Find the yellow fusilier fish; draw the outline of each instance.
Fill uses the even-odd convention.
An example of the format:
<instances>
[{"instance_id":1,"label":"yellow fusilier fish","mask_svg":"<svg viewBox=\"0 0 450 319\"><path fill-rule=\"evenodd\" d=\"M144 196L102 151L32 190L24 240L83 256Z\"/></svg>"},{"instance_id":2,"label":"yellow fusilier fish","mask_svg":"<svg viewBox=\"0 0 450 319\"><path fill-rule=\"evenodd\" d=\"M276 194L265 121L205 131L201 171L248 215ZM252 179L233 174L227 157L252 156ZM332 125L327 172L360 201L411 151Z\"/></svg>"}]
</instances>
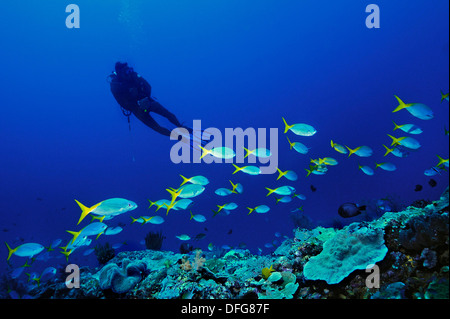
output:
<instances>
[{"instance_id":1,"label":"yellow fusilier fish","mask_svg":"<svg viewBox=\"0 0 450 319\"><path fill-rule=\"evenodd\" d=\"M383 170L390 171L394 171L398 168L392 163L388 163L384 162L386 163L375 163L375 169L379 167L383 169Z\"/></svg>"},{"instance_id":2,"label":"yellow fusilier fish","mask_svg":"<svg viewBox=\"0 0 450 319\"><path fill-rule=\"evenodd\" d=\"M67 232L73 235L72 244L76 240L78 236L82 235L83 236L89 236L96 235L97 237L101 234L106 230L108 226L105 224L101 222L94 222L89 224L83 228L79 231L78 232L72 231L67 230Z\"/></svg>"},{"instance_id":3,"label":"yellow fusilier fish","mask_svg":"<svg viewBox=\"0 0 450 319\"><path fill-rule=\"evenodd\" d=\"M192 198L202 194L205 189L205 187L201 185L197 184L187 184L182 186L177 189L172 188L166 189L172 196L172 203L177 197L184 198Z\"/></svg>"},{"instance_id":4,"label":"yellow fusilier fish","mask_svg":"<svg viewBox=\"0 0 450 319\"><path fill-rule=\"evenodd\" d=\"M349 157L353 154L355 154L361 157L369 157L373 154L373 150L368 146L360 146L354 149L352 149L347 146L346 147L349 151L349 153L348 157Z\"/></svg>"},{"instance_id":5,"label":"yellow fusilier fish","mask_svg":"<svg viewBox=\"0 0 450 319\"><path fill-rule=\"evenodd\" d=\"M394 125L395 126L393 130L401 129L403 131L410 134L420 134L423 132L421 128L414 124L408 124L398 125L393 121L392 121Z\"/></svg>"},{"instance_id":6,"label":"yellow fusilier fish","mask_svg":"<svg viewBox=\"0 0 450 319\"><path fill-rule=\"evenodd\" d=\"M235 152L231 149L227 147L221 147L213 148L209 150L206 149L201 146L200 147L203 151L203 152L200 158L201 159L205 156L209 154L217 158L226 159L230 159L235 157Z\"/></svg>"},{"instance_id":7,"label":"yellow fusilier fish","mask_svg":"<svg viewBox=\"0 0 450 319\"><path fill-rule=\"evenodd\" d=\"M331 139L331 147L337 151L338 152L342 154L347 154L348 152L346 148L342 145L337 143L334 143Z\"/></svg>"},{"instance_id":8,"label":"yellow fusilier fish","mask_svg":"<svg viewBox=\"0 0 450 319\"><path fill-rule=\"evenodd\" d=\"M307 154L309 150L309 148L303 144L299 142L291 142L289 138L287 137L288 142L289 142L290 147L291 151L293 147L298 153L303 154Z\"/></svg>"},{"instance_id":9,"label":"yellow fusilier fish","mask_svg":"<svg viewBox=\"0 0 450 319\"><path fill-rule=\"evenodd\" d=\"M277 170L279 173L279 175L277 179L278 180L282 177L284 176L287 179L291 181L296 181L298 179L298 175L293 171L291 170L281 171L278 167Z\"/></svg>"},{"instance_id":10,"label":"yellow fusilier fish","mask_svg":"<svg viewBox=\"0 0 450 319\"><path fill-rule=\"evenodd\" d=\"M239 206L236 203L232 202L231 203L227 203L223 205L215 205L219 208L217 212L219 212L223 209L227 210L230 211L228 210L233 210L237 208Z\"/></svg>"},{"instance_id":11,"label":"yellow fusilier fish","mask_svg":"<svg viewBox=\"0 0 450 319\"><path fill-rule=\"evenodd\" d=\"M38 254L43 251L45 247L43 245L36 243L26 243L19 246L13 249L5 242L6 245L8 250L8 255L7 260L9 260L13 254L20 257L28 257L30 258Z\"/></svg>"},{"instance_id":12,"label":"yellow fusilier fish","mask_svg":"<svg viewBox=\"0 0 450 319\"><path fill-rule=\"evenodd\" d=\"M287 133L290 129L294 134L302 136L313 136L317 131L315 128L310 125L302 123L292 124L294 125L288 125L285 119L283 118L282 118L285 125L285 128L284 133Z\"/></svg>"},{"instance_id":13,"label":"yellow fusilier fish","mask_svg":"<svg viewBox=\"0 0 450 319\"><path fill-rule=\"evenodd\" d=\"M405 109L412 115L420 119L425 120L429 120L433 118L434 116L433 111L427 105L420 103L413 103L405 104L398 96L394 95L397 100L399 104L396 109L394 109L393 113Z\"/></svg>"},{"instance_id":14,"label":"yellow fusilier fish","mask_svg":"<svg viewBox=\"0 0 450 319\"><path fill-rule=\"evenodd\" d=\"M96 204L91 207L87 207L80 203L79 201L75 200L81 209L82 211L80 218L77 224L79 224L87 215L91 213L95 215L102 216L106 216L113 217L127 212L133 210L137 208L137 204L129 200L121 198L112 198L100 202L100 203Z\"/></svg>"},{"instance_id":15,"label":"yellow fusilier fish","mask_svg":"<svg viewBox=\"0 0 450 319\"><path fill-rule=\"evenodd\" d=\"M407 148L412 149L417 149L421 147L420 143L415 139L411 137L401 137L397 138L388 134L387 134L393 141L392 140L391 146L397 145L401 145Z\"/></svg>"},{"instance_id":16,"label":"yellow fusilier fish","mask_svg":"<svg viewBox=\"0 0 450 319\"><path fill-rule=\"evenodd\" d=\"M410 154L409 153L406 149L406 147L399 145L394 146L393 148L389 148L385 145L383 143L383 145L386 149L386 153L383 155L386 156L390 153L392 153L394 156L402 158L406 157Z\"/></svg>"},{"instance_id":17,"label":"yellow fusilier fish","mask_svg":"<svg viewBox=\"0 0 450 319\"><path fill-rule=\"evenodd\" d=\"M246 150L246 155L243 157L245 158L252 154L260 158L267 158L271 156L271 151L265 148L257 148L253 150L250 150L244 147L245 152Z\"/></svg>"},{"instance_id":18,"label":"yellow fusilier fish","mask_svg":"<svg viewBox=\"0 0 450 319\"><path fill-rule=\"evenodd\" d=\"M204 186L208 184L209 182L209 180L205 177L200 175L189 178L187 178L184 176L180 174L180 176L183 178L183 182L179 185L181 186L188 182L193 183L191 184L196 184Z\"/></svg>"},{"instance_id":19,"label":"yellow fusilier fish","mask_svg":"<svg viewBox=\"0 0 450 319\"><path fill-rule=\"evenodd\" d=\"M275 189L271 189L267 187L265 188L269 191L266 197L272 194L273 193L284 196L288 196L294 194L295 192L296 191L294 187L290 186L282 186Z\"/></svg>"},{"instance_id":20,"label":"yellow fusilier fish","mask_svg":"<svg viewBox=\"0 0 450 319\"><path fill-rule=\"evenodd\" d=\"M232 173L234 174L240 171L241 171L247 174L252 175L259 175L261 172L260 168L256 166L248 165L250 166L239 167L233 163L234 168L235 166L235 171Z\"/></svg>"},{"instance_id":21,"label":"yellow fusilier fish","mask_svg":"<svg viewBox=\"0 0 450 319\"><path fill-rule=\"evenodd\" d=\"M364 172L365 174L370 176L374 175L374 171L370 167L365 165L363 166L358 164L358 168Z\"/></svg>"},{"instance_id":22,"label":"yellow fusilier fish","mask_svg":"<svg viewBox=\"0 0 450 319\"><path fill-rule=\"evenodd\" d=\"M249 211L248 215L249 215L254 211L261 214L262 213L267 213L270 209L271 208L266 205L260 205L253 208L249 207L246 208L250 210Z\"/></svg>"}]
</instances>

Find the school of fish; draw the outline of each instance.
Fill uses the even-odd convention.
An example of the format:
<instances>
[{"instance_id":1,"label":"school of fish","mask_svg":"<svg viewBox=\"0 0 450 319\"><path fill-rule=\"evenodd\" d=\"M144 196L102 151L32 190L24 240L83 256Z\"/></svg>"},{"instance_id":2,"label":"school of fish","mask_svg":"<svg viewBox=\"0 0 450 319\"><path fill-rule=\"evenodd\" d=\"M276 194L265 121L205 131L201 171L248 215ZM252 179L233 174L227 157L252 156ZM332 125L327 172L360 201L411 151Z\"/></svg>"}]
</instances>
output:
<instances>
[{"instance_id":1,"label":"school of fish","mask_svg":"<svg viewBox=\"0 0 450 319\"><path fill-rule=\"evenodd\" d=\"M94 249L89 246L102 235L111 236L121 233L124 229L119 226L108 226L109 221L118 216L130 213L130 224L143 226L147 224L159 225L165 222L164 217L156 213L162 208L166 216L172 211L186 211L190 222L203 223L218 215L226 216L240 207L231 200L219 200L244 194L244 186L229 179L230 187L217 188L214 192L217 197L217 205L211 208L211 212L193 212L193 206L197 197L201 196L209 183L208 177L200 175L189 177L181 176L182 182L176 187L167 187L167 198L152 200L148 199L150 210L156 207L153 215L141 214L131 217L131 213L139 207L135 202L122 198L105 199L87 206L75 198L75 202L81 210L77 223L65 231L70 236L66 240L56 239L47 247L38 243L25 243L13 248L5 242L8 251L7 262L14 256L27 259L24 265L13 270L12 276L16 278L36 260L48 258L49 253L58 248L67 261L75 251L83 251L83 255L89 255ZM379 144L386 150L384 157L391 155L400 158L408 157L409 153L421 147L420 141L410 135L419 136L424 130L416 123L399 124L393 121L395 134L401 131L403 136L387 134L391 143ZM296 193L296 189L288 182L296 182L300 176L294 171L277 169L278 175L275 182L283 183L275 188L264 187L267 191L266 197L276 197L276 204L290 202L295 198L306 201L306 196ZM306 138L313 136L318 132L313 126L303 123L288 124L285 118L282 119L289 149L303 156L309 153L310 148L302 142L294 140L295 137ZM392 112L408 111L416 120L431 120L434 116L432 109L423 103L405 103L395 94L398 105ZM372 146L343 144L330 140L331 148L342 155L346 155L343 160L354 155L362 159L372 157L374 153ZM332 157L325 156L310 160L309 167L305 168L307 178L310 174L325 175L329 167L338 165L338 160ZM374 166L359 163L355 169L371 177L378 170L392 172L398 169L396 165L388 161L374 162ZM223 159L231 159L236 156L234 150L224 147L209 149L202 148L201 158L211 156ZM423 171L426 176L433 176L448 170L449 160L437 155L436 165ZM266 214L271 210L270 203L257 202L250 206L240 208L248 214ZM232 163L234 170L230 175L230 179L235 174L260 175L260 167L254 165L240 166ZM41 273L28 273L29 279L37 284L50 278L56 274L55 267L48 267ZM261 148L250 150L245 148L246 157L268 158L272 155L269 149ZM183 234L175 235L181 241L198 240L203 238L205 234ZM89 216L92 220L83 227L73 230ZM441 102L449 100L449 94L441 93ZM358 212L358 207L350 203L345 203L352 209ZM264 245L267 249L276 245L276 241ZM215 249L215 244L209 243L207 247L210 251ZM303 205L290 211L297 212L303 211ZM348 209L344 211L342 206L339 211L341 215L348 213ZM223 245L222 249L231 249L229 245ZM122 245L118 243L112 247L117 248ZM444 134L449 135L446 128ZM295 136L287 136L292 132ZM276 237L282 236L277 232Z\"/></svg>"}]
</instances>

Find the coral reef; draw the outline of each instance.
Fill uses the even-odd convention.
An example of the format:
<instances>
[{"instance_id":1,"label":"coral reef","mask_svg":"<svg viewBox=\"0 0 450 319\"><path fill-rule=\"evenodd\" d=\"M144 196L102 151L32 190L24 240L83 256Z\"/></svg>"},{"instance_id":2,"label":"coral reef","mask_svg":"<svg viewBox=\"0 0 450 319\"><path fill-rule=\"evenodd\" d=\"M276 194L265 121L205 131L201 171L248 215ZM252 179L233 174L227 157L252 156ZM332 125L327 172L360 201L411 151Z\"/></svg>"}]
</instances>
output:
<instances>
[{"instance_id":1,"label":"coral reef","mask_svg":"<svg viewBox=\"0 0 450 319\"><path fill-rule=\"evenodd\" d=\"M295 229L293 237L285 240L271 255L255 255L244 249L232 249L223 255L202 251L198 249L181 254L167 251L146 250L121 252L98 269L81 268L80 289L67 289L63 281L55 279L42 284L26 292L33 298L114 298L141 299L325 299L329 298L354 299L449 299L449 274L448 187L441 198L421 208L411 206L400 212L387 212L374 221L353 223L340 229L317 227L313 229ZM369 273L366 267L370 264L376 264Z\"/></svg>"}]
</instances>

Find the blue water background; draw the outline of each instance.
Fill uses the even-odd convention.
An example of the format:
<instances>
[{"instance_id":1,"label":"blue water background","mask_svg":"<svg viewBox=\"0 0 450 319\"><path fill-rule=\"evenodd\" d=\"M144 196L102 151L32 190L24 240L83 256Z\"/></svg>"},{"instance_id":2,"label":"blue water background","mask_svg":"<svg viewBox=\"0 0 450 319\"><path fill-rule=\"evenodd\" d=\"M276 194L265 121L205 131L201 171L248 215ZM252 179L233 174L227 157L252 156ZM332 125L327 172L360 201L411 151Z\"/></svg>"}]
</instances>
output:
<instances>
[{"instance_id":1,"label":"blue water background","mask_svg":"<svg viewBox=\"0 0 450 319\"><path fill-rule=\"evenodd\" d=\"M4 270L7 251L4 241L14 247L25 242L37 242L47 246L58 237L65 242L72 237L65 230L77 230L87 224L76 226L80 213L74 198L89 206L108 198L121 197L135 201L139 209L106 222L112 225L127 224L122 233L113 237L100 236L98 243L128 242L121 250L144 249L140 243L148 231L162 231L165 238L162 249L177 251L181 243L175 235L205 233L207 237L192 244L205 250L208 244L236 246L242 242L255 254L260 247L265 254L274 250L263 245L276 239L274 232L292 236L291 210L303 204L304 214L319 225L330 225L340 204L393 196L408 204L419 198L436 200L448 184L448 172L434 176L438 186L431 188L423 171L437 164L436 154L448 159L449 139L444 134L444 125L448 130L449 102L440 103L440 89L448 93L449 81L449 1L376 1L381 10L381 29L368 29L365 25L367 1L240 1L236 0L95 1L75 0L81 11L81 29L68 29L65 25L67 1L25 1L2 1L0 17L1 65L0 168L1 173L0 256ZM201 118L203 128L279 128L279 168L297 171L299 181L276 180L277 175L249 176L241 172L234 175L232 164L172 164L169 154L174 143L131 117L131 131L110 91L106 78L118 60L126 61L151 83L154 96L184 123ZM171 211L167 217L162 209L156 213L167 219L163 225L130 225L130 216L153 215L154 208L148 209L148 200L168 198L167 187L177 187L182 181L179 174L187 176L204 175L211 180L205 192L194 200L193 212L206 215L208 221L202 224L190 221L188 212ZM383 157L393 126L392 120L399 124L416 123L425 131L416 137L423 146L407 158ZM319 131L312 137L287 136L311 147L309 154L302 155L290 150L283 129L282 116L292 123L309 123ZM429 121L418 120L404 110L392 113L397 104L394 93L407 102L423 102L433 109L436 117ZM294 199L293 203L276 205L274 196L267 197L265 187L274 187L291 185L308 198L304 201ZM323 176L305 176L310 158L330 156L340 161ZM342 155L330 148L330 139L350 146L369 145L375 150L370 158ZM387 160L397 165L397 172L377 170L374 176L367 176L358 169L358 163L371 166ZM221 198L213 193L216 188L229 186L229 178L244 185L244 194ZM229 201L238 202L239 208L228 216L212 216L211 208ZM83 265L97 265L95 255L83 256L81 249L68 260ZM266 204L272 208L268 214L248 214L245 207ZM21 265L26 259L14 256L10 259L14 266ZM415 184L423 184L422 192L414 192ZM49 264L65 263L64 259L52 259ZM317 188L316 193L310 190L311 184Z\"/></svg>"}]
</instances>

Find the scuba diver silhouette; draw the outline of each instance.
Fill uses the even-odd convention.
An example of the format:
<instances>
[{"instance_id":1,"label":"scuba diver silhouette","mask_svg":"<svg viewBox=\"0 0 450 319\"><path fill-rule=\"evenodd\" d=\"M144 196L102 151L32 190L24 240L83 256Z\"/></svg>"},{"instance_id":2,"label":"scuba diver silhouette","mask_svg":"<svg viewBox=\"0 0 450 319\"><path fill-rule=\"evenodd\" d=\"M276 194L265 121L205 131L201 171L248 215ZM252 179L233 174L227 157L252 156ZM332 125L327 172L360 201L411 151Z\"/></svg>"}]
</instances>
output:
<instances>
[{"instance_id":1,"label":"scuba diver silhouette","mask_svg":"<svg viewBox=\"0 0 450 319\"><path fill-rule=\"evenodd\" d=\"M174 114L169 111L158 102L151 97L151 86L145 79L138 74L126 63L116 62L115 67L115 71L109 77L110 88L113 95L116 100L121 107L123 114L128 117L128 121L130 124L130 115L133 114L143 123L157 132L166 136L170 136L171 132L170 130L159 125L149 113L153 112L166 118L177 127L184 128L188 130L191 135L193 130L181 124Z\"/></svg>"}]
</instances>

